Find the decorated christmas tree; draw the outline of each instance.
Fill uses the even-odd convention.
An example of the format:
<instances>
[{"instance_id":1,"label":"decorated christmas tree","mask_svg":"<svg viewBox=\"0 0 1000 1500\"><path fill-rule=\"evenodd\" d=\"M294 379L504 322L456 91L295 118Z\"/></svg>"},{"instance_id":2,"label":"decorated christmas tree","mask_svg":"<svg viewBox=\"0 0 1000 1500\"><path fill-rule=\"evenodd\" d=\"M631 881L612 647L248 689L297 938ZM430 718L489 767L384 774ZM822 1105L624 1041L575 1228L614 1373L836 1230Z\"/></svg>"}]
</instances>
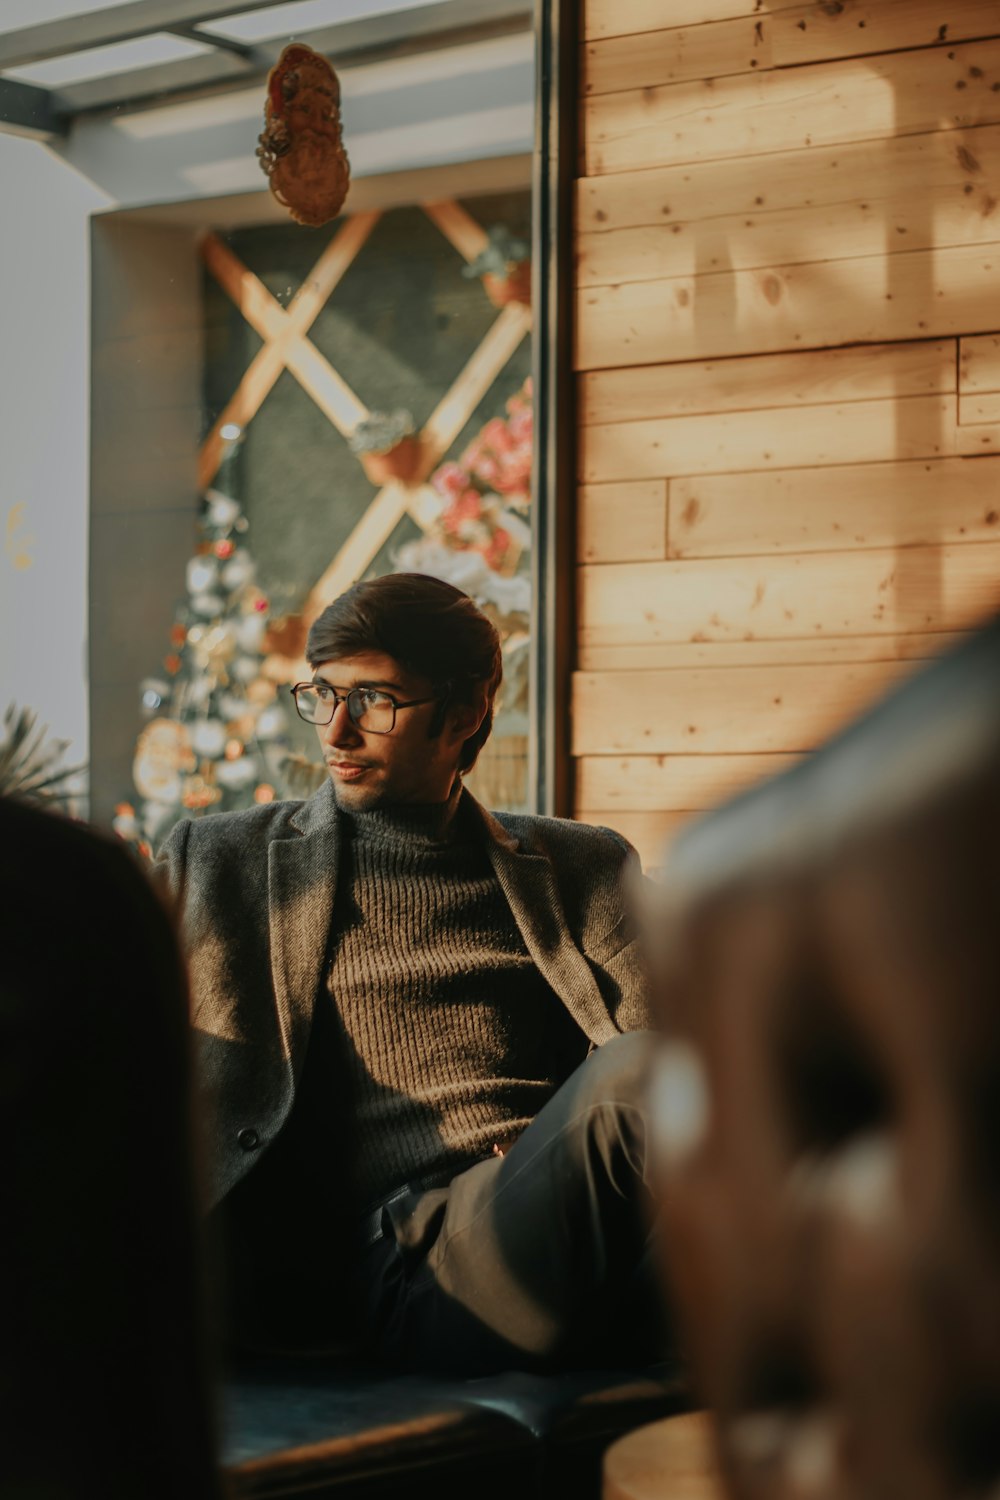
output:
<instances>
[{"instance_id":1,"label":"decorated christmas tree","mask_svg":"<svg viewBox=\"0 0 1000 1500\"><path fill-rule=\"evenodd\" d=\"M142 714L147 721L138 738L133 773L138 801L119 805L114 825L121 836L146 852L180 819L268 802L281 794L286 755L287 712L277 701L277 686L263 672L269 602L255 581L255 565L244 539L248 524L237 501L214 489L204 495L197 546L186 568L186 594L177 609L161 669L140 684Z\"/></svg>"}]
</instances>

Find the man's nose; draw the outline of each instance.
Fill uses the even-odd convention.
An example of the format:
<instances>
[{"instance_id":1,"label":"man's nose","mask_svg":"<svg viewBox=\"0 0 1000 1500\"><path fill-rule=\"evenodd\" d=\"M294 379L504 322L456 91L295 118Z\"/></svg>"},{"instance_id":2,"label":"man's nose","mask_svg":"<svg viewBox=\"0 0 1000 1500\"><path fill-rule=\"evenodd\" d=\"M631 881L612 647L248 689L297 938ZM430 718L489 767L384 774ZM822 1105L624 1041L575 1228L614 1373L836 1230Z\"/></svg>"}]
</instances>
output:
<instances>
[{"instance_id":1,"label":"man's nose","mask_svg":"<svg viewBox=\"0 0 1000 1500\"><path fill-rule=\"evenodd\" d=\"M340 744L357 744L361 738L360 733L350 716L346 700L341 700L336 704L333 717L329 724L325 727L323 736L326 743L334 746Z\"/></svg>"}]
</instances>

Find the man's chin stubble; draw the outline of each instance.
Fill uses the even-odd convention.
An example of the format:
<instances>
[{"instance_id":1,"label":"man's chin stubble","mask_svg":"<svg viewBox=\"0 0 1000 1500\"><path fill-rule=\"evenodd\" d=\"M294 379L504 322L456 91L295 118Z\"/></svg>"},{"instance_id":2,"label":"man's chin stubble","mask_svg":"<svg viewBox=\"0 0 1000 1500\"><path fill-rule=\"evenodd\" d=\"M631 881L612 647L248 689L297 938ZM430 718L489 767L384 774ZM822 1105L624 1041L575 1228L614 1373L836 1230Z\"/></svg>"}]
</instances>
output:
<instances>
[{"instance_id":1,"label":"man's chin stubble","mask_svg":"<svg viewBox=\"0 0 1000 1500\"><path fill-rule=\"evenodd\" d=\"M380 805L384 799L382 791L377 787L359 787L353 788L342 785L333 779L334 798L338 808L346 812L368 811Z\"/></svg>"}]
</instances>

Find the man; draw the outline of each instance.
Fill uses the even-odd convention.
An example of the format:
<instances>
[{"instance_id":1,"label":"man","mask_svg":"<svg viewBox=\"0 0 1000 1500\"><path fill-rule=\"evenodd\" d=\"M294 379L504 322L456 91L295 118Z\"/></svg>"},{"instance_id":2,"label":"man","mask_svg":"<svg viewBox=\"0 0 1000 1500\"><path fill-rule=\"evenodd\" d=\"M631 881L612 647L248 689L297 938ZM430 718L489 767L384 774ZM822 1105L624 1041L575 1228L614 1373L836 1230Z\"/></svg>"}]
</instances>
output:
<instances>
[{"instance_id":1,"label":"man","mask_svg":"<svg viewBox=\"0 0 1000 1500\"><path fill-rule=\"evenodd\" d=\"M646 996L621 885L632 851L617 834L560 820L486 812L461 784L490 732L501 663L498 633L470 599L440 580L403 573L356 585L317 618L306 645L313 680L293 688L299 715L314 725L330 781L311 798L177 825L164 848L162 863L182 911L203 1077L215 1098L214 1194L226 1235L237 1340L274 1348L336 1340L357 1310L365 1345L376 1357L404 1367L474 1371L629 1357L636 1326L648 1335L651 1306L639 1291L636 1320L625 1316L646 1241L646 1121L642 1103L648 1044Z\"/></svg>"}]
</instances>

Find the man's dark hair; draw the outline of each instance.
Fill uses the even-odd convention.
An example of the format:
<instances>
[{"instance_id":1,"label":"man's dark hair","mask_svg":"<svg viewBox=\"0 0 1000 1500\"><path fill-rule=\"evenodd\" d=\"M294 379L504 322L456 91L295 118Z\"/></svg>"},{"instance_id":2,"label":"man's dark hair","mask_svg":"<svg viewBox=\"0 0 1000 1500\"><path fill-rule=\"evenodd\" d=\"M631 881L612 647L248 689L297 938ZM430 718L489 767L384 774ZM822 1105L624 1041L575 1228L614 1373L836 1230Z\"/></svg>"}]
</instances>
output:
<instances>
[{"instance_id":1,"label":"man's dark hair","mask_svg":"<svg viewBox=\"0 0 1000 1500\"><path fill-rule=\"evenodd\" d=\"M449 704L470 703L485 691L488 710L476 733L469 737L462 748L458 770L470 771L491 731L494 699L502 677L501 645L497 629L469 596L440 579L416 573L398 573L356 583L320 613L309 631L306 654L310 666L372 650L383 651L408 671L426 678L444 695L428 729L431 736L441 733Z\"/></svg>"}]
</instances>

